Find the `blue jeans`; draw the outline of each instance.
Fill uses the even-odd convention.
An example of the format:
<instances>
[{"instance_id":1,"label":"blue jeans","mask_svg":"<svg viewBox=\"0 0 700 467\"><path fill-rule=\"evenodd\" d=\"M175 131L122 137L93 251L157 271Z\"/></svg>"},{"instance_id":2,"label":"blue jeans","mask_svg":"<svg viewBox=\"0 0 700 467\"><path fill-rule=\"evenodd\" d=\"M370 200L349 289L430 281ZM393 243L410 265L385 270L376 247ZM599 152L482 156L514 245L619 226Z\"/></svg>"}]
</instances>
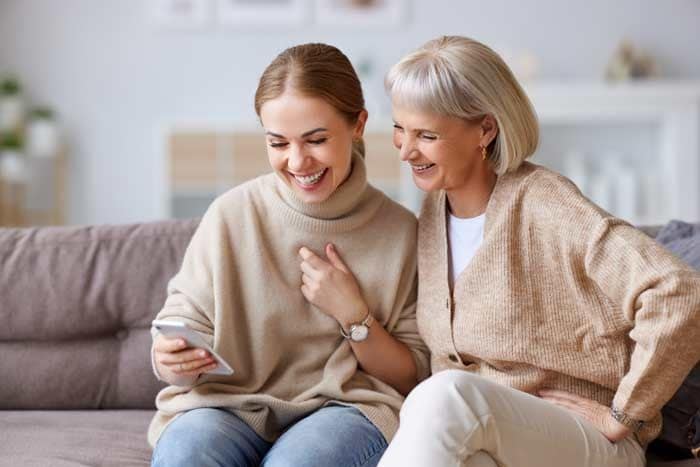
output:
<instances>
[{"instance_id":1,"label":"blue jeans","mask_svg":"<svg viewBox=\"0 0 700 467\"><path fill-rule=\"evenodd\" d=\"M358 410L352 407L332 405L320 409L297 422L286 430L274 444L266 441L244 422L230 412L221 409L209 408L194 409L181 415L166 428L158 441L153 454L152 467L310 467L376 467L388 444L380 431Z\"/></svg>"}]
</instances>

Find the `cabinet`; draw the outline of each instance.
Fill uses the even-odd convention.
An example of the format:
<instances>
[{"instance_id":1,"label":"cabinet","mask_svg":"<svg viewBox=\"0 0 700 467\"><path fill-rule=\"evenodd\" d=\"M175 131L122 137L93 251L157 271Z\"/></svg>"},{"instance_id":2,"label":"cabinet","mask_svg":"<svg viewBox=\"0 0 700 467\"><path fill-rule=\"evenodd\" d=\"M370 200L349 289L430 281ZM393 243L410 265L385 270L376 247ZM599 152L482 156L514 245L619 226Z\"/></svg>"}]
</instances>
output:
<instances>
[{"instance_id":1,"label":"cabinet","mask_svg":"<svg viewBox=\"0 0 700 467\"><path fill-rule=\"evenodd\" d=\"M675 218L690 221L700 221L700 83L664 81L617 84L589 84L534 86L527 89L538 114L541 126L541 141L533 161L553 168L575 181L584 194L610 212L634 224L661 224Z\"/></svg>"},{"instance_id":2,"label":"cabinet","mask_svg":"<svg viewBox=\"0 0 700 467\"><path fill-rule=\"evenodd\" d=\"M209 123L185 124L179 123L166 128L163 135L163 147L165 174L163 205L165 217L184 218L201 216L214 198L236 185L271 171L268 161L263 132L259 126ZM421 198L413 199L420 195L413 187L408 168L401 164L391 140L390 126L369 126L365 133L365 143L368 149L367 163L370 182L407 206L419 206Z\"/></svg>"},{"instance_id":3,"label":"cabinet","mask_svg":"<svg viewBox=\"0 0 700 467\"><path fill-rule=\"evenodd\" d=\"M24 181L12 181L4 179L0 175L0 227L21 227L55 225L65 224L66 181L67 177L67 160L65 152L61 152L57 156L49 158L26 158L25 162L28 175Z\"/></svg>"},{"instance_id":4,"label":"cabinet","mask_svg":"<svg viewBox=\"0 0 700 467\"><path fill-rule=\"evenodd\" d=\"M697 222L700 217L700 82L641 82L613 85L600 83L540 84L525 87L538 113L541 126L540 144L533 161L552 168L573 179L585 194L610 212L635 224L660 224L674 218ZM161 137L165 170L163 216L182 218L200 216L215 197L239 183L269 171L262 129L257 125L221 122L175 123L167 126ZM415 212L420 208L422 195L413 184L408 166L400 162L391 141L392 122L389 116L370 116L365 136L369 180L376 186Z\"/></svg>"}]
</instances>

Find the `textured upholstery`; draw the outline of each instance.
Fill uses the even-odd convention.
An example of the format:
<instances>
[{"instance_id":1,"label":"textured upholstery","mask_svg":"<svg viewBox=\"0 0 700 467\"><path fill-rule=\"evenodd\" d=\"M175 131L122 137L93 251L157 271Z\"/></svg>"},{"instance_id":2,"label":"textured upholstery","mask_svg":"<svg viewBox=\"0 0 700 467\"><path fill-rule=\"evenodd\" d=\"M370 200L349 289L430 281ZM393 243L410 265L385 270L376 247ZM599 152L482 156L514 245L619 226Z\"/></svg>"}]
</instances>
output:
<instances>
[{"instance_id":1,"label":"textured upholstery","mask_svg":"<svg viewBox=\"0 0 700 467\"><path fill-rule=\"evenodd\" d=\"M164 302L166 283L177 271L197 221L167 221L139 225L32 229L0 229L0 375L12 375L0 382L0 409L84 409L107 408L153 408L155 396L161 385L152 375L149 358L150 336L148 331L151 321Z\"/></svg>"},{"instance_id":2,"label":"textured upholstery","mask_svg":"<svg viewBox=\"0 0 700 467\"><path fill-rule=\"evenodd\" d=\"M147 442L145 434L153 412L149 410L86 410L84 411L0 411L0 467L84 467L89 466L112 467L146 467L150 465L151 449Z\"/></svg>"},{"instance_id":3,"label":"textured upholstery","mask_svg":"<svg viewBox=\"0 0 700 467\"><path fill-rule=\"evenodd\" d=\"M0 467L82 467L87 466L118 467L148 467L151 451L146 442L146 431L157 391L162 387L151 374L149 352L151 339L147 328L164 301L167 281L175 274L198 222L191 220L118 226L24 229L0 229L0 409L30 409L26 410L0 410ZM696 465L694 461L668 463L651 461L648 467L682 467ZM85 410L98 409L151 409L147 410ZM654 237L657 228L647 232Z\"/></svg>"}]
</instances>

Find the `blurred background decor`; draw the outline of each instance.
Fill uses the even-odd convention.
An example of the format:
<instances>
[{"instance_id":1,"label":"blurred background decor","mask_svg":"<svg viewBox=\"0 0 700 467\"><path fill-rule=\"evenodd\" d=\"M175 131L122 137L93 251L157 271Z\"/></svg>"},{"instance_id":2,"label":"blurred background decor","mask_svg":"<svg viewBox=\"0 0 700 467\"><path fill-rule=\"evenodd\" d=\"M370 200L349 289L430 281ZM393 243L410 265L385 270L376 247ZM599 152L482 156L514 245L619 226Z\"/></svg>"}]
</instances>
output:
<instances>
[{"instance_id":1,"label":"blurred background decor","mask_svg":"<svg viewBox=\"0 0 700 467\"><path fill-rule=\"evenodd\" d=\"M217 17L220 24L228 26L246 27L265 26L298 26L306 21L308 8L304 0L216 0Z\"/></svg>"},{"instance_id":2,"label":"blurred background decor","mask_svg":"<svg viewBox=\"0 0 700 467\"><path fill-rule=\"evenodd\" d=\"M315 17L318 24L324 26L342 26L355 28L376 27L382 28L399 26L406 17L409 0L314 0L315 12Z\"/></svg>"},{"instance_id":3,"label":"blurred background decor","mask_svg":"<svg viewBox=\"0 0 700 467\"><path fill-rule=\"evenodd\" d=\"M674 218L700 222L700 2L696 0L665 2L635 0L572 2L495 0L478 4L453 0L168 0L72 0L52 3L44 0L0 0L0 76L21 76L21 90L11 84L0 100L9 108L25 107L20 147L12 140L4 144L10 173L25 161L28 175L37 170L34 163L61 160L30 155L29 124L32 101L60 110L59 134L70 134L70 184L65 184L65 222L69 224L115 224L200 215L214 196L268 169L262 130L253 109L253 97L260 74L275 55L292 44L323 41L337 46L347 54L360 73L369 111L367 143L370 180L415 211L423 199L391 144L391 107L382 87L384 73L403 55L438 35L457 34L474 37L502 53L532 99L542 123L542 139L534 161L556 169L575 180L585 194L628 222L663 224ZM24 196L29 207L47 201L49 190L37 193L29 176ZM172 13L167 33L153 24L153 7ZM223 12L256 12L240 25L225 21ZM271 24L264 11L291 9L284 23ZM611 67L620 81L611 82L604 77Z\"/></svg>"},{"instance_id":4,"label":"blurred background decor","mask_svg":"<svg viewBox=\"0 0 700 467\"><path fill-rule=\"evenodd\" d=\"M606 79L610 81L622 81L634 79L647 79L653 77L656 72L656 66L652 57L648 54L640 50L629 40L624 40L620 44L608 63L606 70Z\"/></svg>"},{"instance_id":5,"label":"blurred background decor","mask_svg":"<svg viewBox=\"0 0 700 467\"><path fill-rule=\"evenodd\" d=\"M0 226L56 225L64 223L65 162L61 144L58 126L52 110L45 107L29 108L27 99L22 92L22 85L17 78L0 79Z\"/></svg>"},{"instance_id":6,"label":"blurred background decor","mask_svg":"<svg viewBox=\"0 0 700 467\"><path fill-rule=\"evenodd\" d=\"M153 17L158 25L167 29L184 30L200 28L206 25L209 21L211 17L211 13L208 0L152 0L153 12Z\"/></svg>"}]
</instances>

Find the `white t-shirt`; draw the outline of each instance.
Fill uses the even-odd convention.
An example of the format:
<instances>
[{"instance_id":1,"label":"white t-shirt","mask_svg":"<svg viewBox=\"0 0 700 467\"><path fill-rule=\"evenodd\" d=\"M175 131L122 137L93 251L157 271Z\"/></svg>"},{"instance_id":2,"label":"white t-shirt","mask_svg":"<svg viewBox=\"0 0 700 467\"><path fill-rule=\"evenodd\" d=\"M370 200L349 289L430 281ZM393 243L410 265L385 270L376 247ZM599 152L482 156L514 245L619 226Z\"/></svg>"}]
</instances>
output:
<instances>
[{"instance_id":1,"label":"white t-shirt","mask_svg":"<svg viewBox=\"0 0 700 467\"><path fill-rule=\"evenodd\" d=\"M472 218L458 218L449 213L448 222L448 233L450 258L449 279L450 287L454 286L454 281L464 269L468 266L476 252L482 243L485 218L485 214L480 215Z\"/></svg>"}]
</instances>

